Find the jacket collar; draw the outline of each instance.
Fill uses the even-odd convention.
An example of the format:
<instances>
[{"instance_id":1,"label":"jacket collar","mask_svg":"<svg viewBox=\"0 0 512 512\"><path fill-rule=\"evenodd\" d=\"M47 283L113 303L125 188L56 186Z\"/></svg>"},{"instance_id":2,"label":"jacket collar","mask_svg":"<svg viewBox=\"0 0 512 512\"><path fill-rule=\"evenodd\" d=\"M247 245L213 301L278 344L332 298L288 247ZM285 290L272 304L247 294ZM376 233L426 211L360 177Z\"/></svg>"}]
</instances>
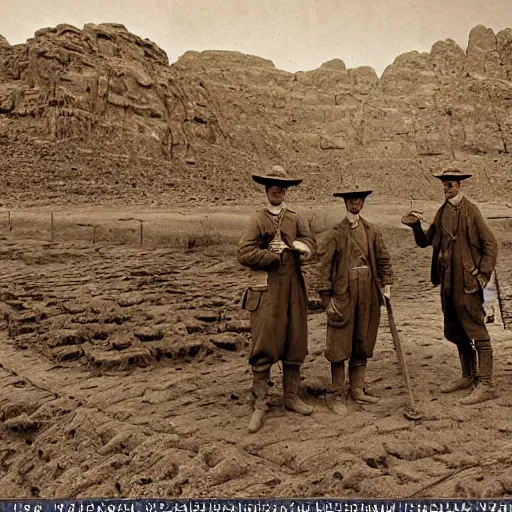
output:
<instances>
[{"instance_id":1,"label":"jacket collar","mask_svg":"<svg viewBox=\"0 0 512 512\"><path fill-rule=\"evenodd\" d=\"M452 198L447 200L452 206L456 208L459 207L462 202L462 201L464 198L464 194L461 192L459 192L456 196Z\"/></svg>"},{"instance_id":2,"label":"jacket collar","mask_svg":"<svg viewBox=\"0 0 512 512\"><path fill-rule=\"evenodd\" d=\"M469 201L465 195L463 195L459 202L456 206L454 204L447 200L442 204L439 210L439 213L442 213L447 206L449 205L453 208L458 209L464 209L469 202Z\"/></svg>"},{"instance_id":3,"label":"jacket collar","mask_svg":"<svg viewBox=\"0 0 512 512\"><path fill-rule=\"evenodd\" d=\"M284 202L278 207L274 207L267 203L264 205L263 210L271 215L275 216L280 214L283 209L285 209L293 213L296 213L296 210L290 207L286 204Z\"/></svg>"},{"instance_id":4,"label":"jacket collar","mask_svg":"<svg viewBox=\"0 0 512 512\"><path fill-rule=\"evenodd\" d=\"M344 227L349 228L351 227L351 224L347 217L346 217L341 221L340 225ZM368 221L367 221L362 217L359 214L358 219L359 223L366 227L370 226L369 225Z\"/></svg>"},{"instance_id":5,"label":"jacket collar","mask_svg":"<svg viewBox=\"0 0 512 512\"><path fill-rule=\"evenodd\" d=\"M348 221L351 228L356 228L359 224L360 215L358 214L355 215L347 211L346 217Z\"/></svg>"}]
</instances>

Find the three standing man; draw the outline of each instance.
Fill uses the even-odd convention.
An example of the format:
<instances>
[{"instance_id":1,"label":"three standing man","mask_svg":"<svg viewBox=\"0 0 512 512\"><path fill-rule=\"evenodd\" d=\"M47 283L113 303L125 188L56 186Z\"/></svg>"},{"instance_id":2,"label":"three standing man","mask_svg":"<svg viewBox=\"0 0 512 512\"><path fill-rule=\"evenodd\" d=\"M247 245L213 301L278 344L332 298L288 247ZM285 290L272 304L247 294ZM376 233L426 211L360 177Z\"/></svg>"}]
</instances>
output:
<instances>
[{"instance_id":1,"label":"three standing man","mask_svg":"<svg viewBox=\"0 0 512 512\"><path fill-rule=\"evenodd\" d=\"M253 374L254 411L248 426L250 433L261 429L267 408L267 395L271 366L280 360L283 364L284 405L288 409L304 415L312 414L313 408L300 399L300 369L307 353L307 323L308 293L300 265L314 256L317 248L315 240L304 220L284 202L287 187L298 185L303 180L289 177L281 166L274 166L267 174L254 174L253 180L265 186L267 205L252 216L241 237L238 252L238 261L253 270L253 281L244 293L242 307L251 313L252 350L249 359ZM366 393L364 385L367 360L373 356L380 320L380 310L384 296L389 298L393 277L390 256L379 229L360 216L366 197L373 191L356 187L333 194L344 199L347 212L346 217L327 233L318 251L318 290L328 323L325 355L331 365L332 384L327 401L329 408L337 415L347 415L346 400L347 396L345 362L348 361L348 378L350 394L356 402L377 403L378 399ZM437 212L434 222L425 233L421 227L421 215L411 212L401 220L413 229L415 240L420 247L433 246L431 276L433 285L440 285L445 337L457 346L462 368L462 378L441 388L443 393L472 388L472 393L458 402L464 404L474 404L497 397L492 382L492 350L483 308L483 291L494 269L497 255L497 243L477 207L460 192L460 182L472 175L450 168L436 175L443 183L446 201Z\"/></svg>"}]
</instances>

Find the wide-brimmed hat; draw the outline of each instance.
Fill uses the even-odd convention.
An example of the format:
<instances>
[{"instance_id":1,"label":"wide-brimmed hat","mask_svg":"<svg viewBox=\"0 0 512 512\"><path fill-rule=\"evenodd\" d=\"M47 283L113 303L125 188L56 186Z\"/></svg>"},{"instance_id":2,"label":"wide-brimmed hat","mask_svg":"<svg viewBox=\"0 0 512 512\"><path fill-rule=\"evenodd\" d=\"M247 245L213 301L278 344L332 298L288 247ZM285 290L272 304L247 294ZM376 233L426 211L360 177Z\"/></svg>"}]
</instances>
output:
<instances>
[{"instance_id":1,"label":"wide-brimmed hat","mask_svg":"<svg viewBox=\"0 0 512 512\"><path fill-rule=\"evenodd\" d=\"M351 198L349 197L362 197L364 198L369 195L374 191L368 187L363 186L358 184L351 186L346 188L338 192L333 193L333 197Z\"/></svg>"},{"instance_id":2,"label":"wide-brimmed hat","mask_svg":"<svg viewBox=\"0 0 512 512\"><path fill-rule=\"evenodd\" d=\"M472 177L472 174L467 172L463 172L457 167L452 166L445 168L439 173L432 175L442 181L461 181Z\"/></svg>"},{"instance_id":3,"label":"wide-brimmed hat","mask_svg":"<svg viewBox=\"0 0 512 512\"><path fill-rule=\"evenodd\" d=\"M277 185L283 187L288 187L295 186L301 183L304 180L297 178L293 178L289 176L282 166L278 165L274 165L266 174L253 174L252 179L256 182L263 185Z\"/></svg>"}]
</instances>

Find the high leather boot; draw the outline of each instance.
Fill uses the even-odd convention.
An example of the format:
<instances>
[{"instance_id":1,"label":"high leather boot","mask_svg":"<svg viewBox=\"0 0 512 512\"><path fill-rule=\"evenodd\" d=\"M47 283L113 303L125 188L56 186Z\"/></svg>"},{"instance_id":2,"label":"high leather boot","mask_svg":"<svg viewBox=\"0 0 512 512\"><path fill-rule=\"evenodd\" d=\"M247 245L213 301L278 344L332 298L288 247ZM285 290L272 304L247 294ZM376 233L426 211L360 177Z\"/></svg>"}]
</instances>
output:
<instances>
[{"instance_id":1,"label":"high leather boot","mask_svg":"<svg viewBox=\"0 0 512 512\"><path fill-rule=\"evenodd\" d=\"M379 402L379 398L371 396L366 394L364 390L364 379L365 375L366 365L351 366L349 365L349 374L350 390L352 398L357 402L366 403L375 403Z\"/></svg>"},{"instance_id":2,"label":"high leather boot","mask_svg":"<svg viewBox=\"0 0 512 512\"><path fill-rule=\"evenodd\" d=\"M468 342L461 346L457 345L462 372L462 376L458 379L452 382L442 385L440 389L441 393L451 393L459 390L470 389L476 384L477 369L476 366L476 355L475 351L471 345L469 340L466 341Z\"/></svg>"},{"instance_id":3,"label":"high leather boot","mask_svg":"<svg viewBox=\"0 0 512 512\"><path fill-rule=\"evenodd\" d=\"M268 386L268 382L270 379L270 368L263 371L256 371L253 367L253 378L252 393L254 397L254 411L248 425L249 432L253 433L258 431L262 427L264 416L268 408L267 402Z\"/></svg>"},{"instance_id":4,"label":"high leather boot","mask_svg":"<svg viewBox=\"0 0 512 512\"><path fill-rule=\"evenodd\" d=\"M300 399L299 394L301 384L300 373L300 368L298 365L294 365L283 363L283 380L284 402L285 408L303 415L310 415L313 411L313 407L307 404Z\"/></svg>"},{"instance_id":5,"label":"high leather boot","mask_svg":"<svg viewBox=\"0 0 512 512\"><path fill-rule=\"evenodd\" d=\"M492 353L492 348L490 340L474 340L478 355L478 363L479 369L478 384L471 394L459 400L458 403L462 405L471 405L476 404L497 398L498 394L493 386L492 377L493 358Z\"/></svg>"},{"instance_id":6,"label":"high leather boot","mask_svg":"<svg viewBox=\"0 0 512 512\"><path fill-rule=\"evenodd\" d=\"M332 379L331 392L326 394L326 404L333 413L340 416L344 416L348 413L348 409L346 403L345 367L344 361L336 363L331 363L331 377Z\"/></svg>"}]
</instances>

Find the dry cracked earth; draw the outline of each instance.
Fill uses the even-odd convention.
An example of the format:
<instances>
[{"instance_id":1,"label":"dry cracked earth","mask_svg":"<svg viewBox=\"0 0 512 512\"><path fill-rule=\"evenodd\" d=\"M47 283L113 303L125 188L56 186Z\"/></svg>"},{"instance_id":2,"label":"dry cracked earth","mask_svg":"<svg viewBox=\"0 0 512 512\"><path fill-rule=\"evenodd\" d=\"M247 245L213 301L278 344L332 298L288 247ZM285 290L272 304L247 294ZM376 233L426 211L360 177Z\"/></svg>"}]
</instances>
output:
<instances>
[{"instance_id":1,"label":"dry cracked earth","mask_svg":"<svg viewBox=\"0 0 512 512\"><path fill-rule=\"evenodd\" d=\"M375 357L370 361L367 375L369 391L381 397L380 404L364 406L349 402L350 415L342 419L331 414L322 396L305 393L305 399L316 407L309 418L284 410L281 400L281 372L277 365L272 372L271 409L260 432L251 435L245 429L251 413L251 377L246 358L250 344L248 317L237 308L245 276L235 259L236 244L142 250L133 247L72 242L52 244L5 235L0 248L1 351L0 372L0 498L285 497L512 497L511 385L512 377L512 333L498 323L489 325L494 345L496 385L501 397L491 402L464 408L454 403L463 392L442 396L438 385L458 375L458 361L454 347L443 339L438 290L429 285L429 251L416 248L409 233L394 220L394 225L380 223L392 254L396 278L392 302L415 393L425 418L414 423L403 416L407 395L384 312ZM305 380L329 377L329 366L323 354L326 323L312 301L309 322L309 354L302 373ZM505 324L511 316L512 285L510 225L498 224L495 228L501 247L499 274ZM308 269L314 286L314 271Z\"/></svg>"}]
</instances>

